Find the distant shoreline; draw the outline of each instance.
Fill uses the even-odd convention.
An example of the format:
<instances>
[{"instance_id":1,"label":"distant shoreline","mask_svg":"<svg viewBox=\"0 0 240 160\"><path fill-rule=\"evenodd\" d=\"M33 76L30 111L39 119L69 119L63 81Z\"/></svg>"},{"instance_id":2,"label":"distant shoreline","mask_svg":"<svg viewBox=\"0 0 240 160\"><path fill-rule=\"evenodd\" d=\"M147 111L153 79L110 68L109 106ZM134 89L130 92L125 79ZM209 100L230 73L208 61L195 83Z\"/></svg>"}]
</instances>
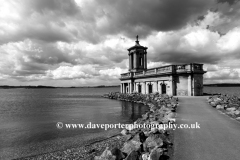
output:
<instances>
[{"instance_id":1,"label":"distant shoreline","mask_svg":"<svg viewBox=\"0 0 240 160\"><path fill-rule=\"evenodd\" d=\"M47 86L40 85L36 86L12 86L6 85L2 85L1 84L0 89L15 89L19 88L30 89L42 89L47 88L45 89L50 88L50 89L63 88L105 88L116 87L120 87L120 85L115 85L107 86L103 85L95 86L79 86L63 87ZM202 86L207 87L240 87L240 83L219 83L215 84L205 84Z\"/></svg>"},{"instance_id":2,"label":"distant shoreline","mask_svg":"<svg viewBox=\"0 0 240 160\"><path fill-rule=\"evenodd\" d=\"M98 86L86 86L74 87L76 86L68 87L62 87L46 86L39 85L37 86L14 86L2 85L1 87L0 85L0 89L15 89L19 88L30 89L42 89L47 88L45 89L51 88L49 89L64 88L105 88L116 87L120 87L120 85L106 86L102 85Z\"/></svg>"},{"instance_id":3,"label":"distant shoreline","mask_svg":"<svg viewBox=\"0 0 240 160\"><path fill-rule=\"evenodd\" d=\"M240 83L219 83L215 84L205 84L202 86L207 87L240 87Z\"/></svg>"}]
</instances>

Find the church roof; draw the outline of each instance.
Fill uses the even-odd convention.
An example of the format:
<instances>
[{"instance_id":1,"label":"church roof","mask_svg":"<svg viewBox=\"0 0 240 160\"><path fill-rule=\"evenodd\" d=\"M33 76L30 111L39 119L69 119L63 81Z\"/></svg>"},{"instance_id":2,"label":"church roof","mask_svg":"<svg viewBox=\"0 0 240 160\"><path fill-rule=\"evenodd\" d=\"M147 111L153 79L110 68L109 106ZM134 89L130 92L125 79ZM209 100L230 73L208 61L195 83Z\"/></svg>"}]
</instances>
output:
<instances>
[{"instance_id":1,"label":"church roof","mask_svg":"<svg viewBox=\"0 0 240 160\"><path fill-rule=\"evenodd\" d=\"M135 49L147 49L147 47L141 46L139 43L138 39L138 35L137 34L136 39L135 43L136 41L135 45L129 48L128 51Z\"/></svg>"}]
</instances>

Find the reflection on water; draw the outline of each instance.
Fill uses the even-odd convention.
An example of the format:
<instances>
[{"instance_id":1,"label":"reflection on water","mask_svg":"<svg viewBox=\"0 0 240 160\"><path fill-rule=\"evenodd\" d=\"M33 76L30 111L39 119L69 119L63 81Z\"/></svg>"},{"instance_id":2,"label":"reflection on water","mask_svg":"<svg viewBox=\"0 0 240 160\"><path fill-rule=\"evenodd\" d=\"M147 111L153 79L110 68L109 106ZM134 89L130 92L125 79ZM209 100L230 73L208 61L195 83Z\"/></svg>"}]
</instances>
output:
<instances>
[{"instance_id":1,"label":"reflection on water","mask_svg":"<svg viewBox=\"0 0 240 160\"><path fill-rule=\"evenodd\" d=\"M28 155L33 155L66 148L77 145L93 135L98 137L101 133L106 134L106 131L99 129L56 129L56 122L71 123L78 123L87 124L90 122L100 124L113 123L111 124L126 123L131 123L138 118L148 110L148 107L138 104L102 98L99 96L112 91L118 91L120 88L103 88L91 89L82 88L78 89L15 89L1 90L0 95L0 159L9 159L21 157Z\"/></svg>"},{"instance_id":2,"label":"reflection on water","mask_svg":"<svg viewBox=\"0 0 240 160\"><path fill-rule=\"evenodd\" d=\"M142 114L147 112L148 110L148 109L146 106L145 108L143 104L139 104L131 102L122 101L122 114L124 117L128 117L133 121L134 121L142 116L139 115L143 115Z\"/></svg>"}]
</instances>

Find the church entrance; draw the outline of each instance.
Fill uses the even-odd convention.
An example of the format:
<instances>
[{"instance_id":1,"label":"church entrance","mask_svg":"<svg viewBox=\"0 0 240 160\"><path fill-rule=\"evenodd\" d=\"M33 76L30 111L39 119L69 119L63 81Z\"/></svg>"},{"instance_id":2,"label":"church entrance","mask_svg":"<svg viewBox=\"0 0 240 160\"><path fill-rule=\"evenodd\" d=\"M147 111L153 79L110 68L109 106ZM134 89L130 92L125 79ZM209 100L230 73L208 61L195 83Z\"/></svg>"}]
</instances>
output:
<instances>
[{"instance_id":1,"label":"church entrance","mask_svg":"<svg viewBox=\"0 0 240 160\"><path fill-rule=\"evenodd\" d=\"M138 86L138 93L142 93L141 88L142 88L140 84Z\"/></svg>"},{"instance_id":2,"label":"church entrance","mask_svg":"<svg viewBox=\"0 0 240 160\"><path fill-rule=\"evenodd\" d=\"M166 84L162 84L162 94L166 94Z\"/></svg>"},{"instance_id":3,"label":"church entrance","mask_svg":"<svg viewBox=\"0 0 240 160\"><path fill-rule=\"evenodd\" d=\"M148 88L149 90L149 94L152 93L152 84L149 84Z\"/></svg>"}]
</instances>

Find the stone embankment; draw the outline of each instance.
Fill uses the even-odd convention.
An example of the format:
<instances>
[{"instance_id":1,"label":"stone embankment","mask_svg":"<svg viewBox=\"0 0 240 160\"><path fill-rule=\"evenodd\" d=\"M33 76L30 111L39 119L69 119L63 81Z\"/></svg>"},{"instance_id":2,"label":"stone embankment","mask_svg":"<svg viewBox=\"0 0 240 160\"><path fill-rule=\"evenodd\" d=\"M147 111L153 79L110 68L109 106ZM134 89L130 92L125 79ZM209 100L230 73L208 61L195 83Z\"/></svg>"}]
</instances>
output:
<instances>
[{"instance_id":1,"label":"stone embankment","mask_svg":"<svg viewBox=\"0 0 240 160\"><path fill-rule=\"evenodd\" d=\"M172 131L157 127L151 127L149 128L128 128L124 129L121 133L125 140L124 144L119 148L111 148L107 147L104 152L94 158L96 160L162 160L169 159L169 149L171 150L172 145L171 139L171 135ZM167 95L154 94L144 95L136 93L130 94L112 93L103 96L106 98L108 98L127 101L139 103L142 103L149 106L150 110L134 123L137 124L143 124L156 125L173 123L176 120L174 120L176 108L178 103L178 99Z\"/></svg>"},{"instance_id":2,"label":"stone embankment","mask_svg":"<svg viewBox=\"0 0 240 160\"><path fill-rule=\"evenodd\" d=\"M217 95L209 97L208 96L208 100L207 98L209 104L213 107L214 107L219 110L231 117L236 119L240 121L240 98L236 96L232 96L221 94L222 95Z\"/></svg>"}]
</instances>

